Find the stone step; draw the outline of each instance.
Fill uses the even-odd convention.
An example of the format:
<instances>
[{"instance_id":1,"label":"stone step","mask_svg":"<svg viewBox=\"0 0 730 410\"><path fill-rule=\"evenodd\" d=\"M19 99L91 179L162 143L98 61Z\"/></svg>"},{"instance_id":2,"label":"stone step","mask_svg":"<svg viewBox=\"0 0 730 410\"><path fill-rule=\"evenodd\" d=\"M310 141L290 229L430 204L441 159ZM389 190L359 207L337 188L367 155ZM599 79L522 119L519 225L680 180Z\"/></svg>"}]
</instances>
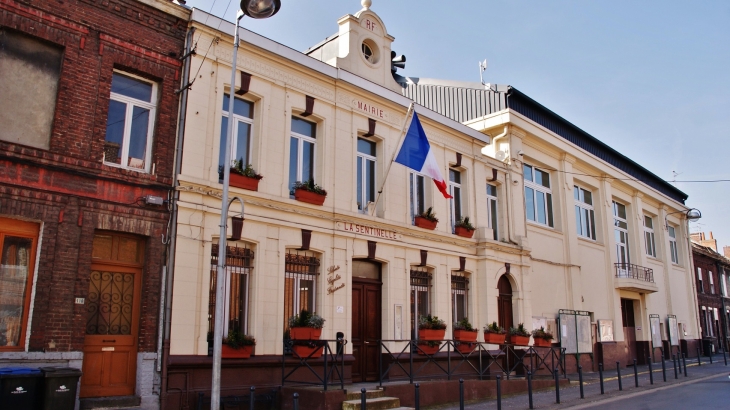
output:
<instances>
[{"instance_id":1,"label":"stone step","mask_svg":"<svg viewBox=\"0 0 730 410\"><path fill-rule=\"evenodd\" d=\"M92 398L84 398L80 399L80 410L107 409L140 409L141 398L137 396L116 396L114 397Z\"/></svg>"},{"instance_id":2,"label":"stone step","mask_svg":"<svg viewBox=\"0 0 730 410\"><path fill-rule=\"evenodd\" d=\"M367 406L367 410L383 410L396 409L401 407L399 398L389 397L377 397L379 398L367 399L366 402ZM359 400L348 400L343 402L342 407L343 410L360 410L361 401Z\"/></svg>"},{"instance_id":3,"label":"stone step","mask_svg":"<svg viewBox=\"0 0 730 410\"><path fill-rule=\"evenodd\" d=\"M383 397L385 395L384 394L383 390L379 389L374 389L376 390L366 390L366 397L367 399ZM357 391L358 392L348 392L346 398L346 400L360 400L361 398L361 392Z\"/></svg>"}]
</instances>

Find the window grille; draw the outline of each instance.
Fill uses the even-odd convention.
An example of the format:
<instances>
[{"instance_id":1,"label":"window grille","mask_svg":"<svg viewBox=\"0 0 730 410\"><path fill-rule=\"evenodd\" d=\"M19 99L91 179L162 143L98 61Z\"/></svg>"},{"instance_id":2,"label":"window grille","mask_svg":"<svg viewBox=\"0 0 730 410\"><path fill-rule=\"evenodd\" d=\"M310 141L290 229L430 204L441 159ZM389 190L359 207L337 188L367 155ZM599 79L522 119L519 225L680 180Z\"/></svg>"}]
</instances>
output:
<instances>
[{"instance_id":1,"label":"window grille","mask_svg":"<svg viewBox=\"0 0 730 410\"><path fill-rule=\"evenodd\" d=\"M430 314L430 292L432 275L426 267L413 267L410 272L411 304L411 324L412 340L417 333L418 323L418 317Z\"/></svg>"},{"instance_id":2,"label":"window grille","mask_svg":"<svg viewBox=\"0 0 730 410\"><path fill-rule=\"evenodd\" d=\"M456 322L468 317L468 299L469 281L466 275L462 272L452 272L451 279L451 287L453 315L453 321Z\"/></svg>"},{"instance_id":3,"label":"window grille","mask_svg":"<svg viewBox=\"0 0 730 410\"><path fill-rule=\"evenodd\" d=\"M248 320L248 289L250 277L253 266L254 252L248 248L235 246L227 246L226 255L226 284L224 294L227 300L224 312L224 317L228 318L224 325L224 336L230 330L236 330L245 334L247 330ZM211 333L215 326L214 320L215 316L217 272L219 245L214 243L211 252L211 263L209 297L208 329Z\"/></svg>"},{"instance_id":4,"label":"window grille","mask_svg":"<svg viewBox=\"0 0 730 410\"><path fill-rule=\"evenodd\" d=\"M317 276L319 275L320 261L318 256L311 252L306 251L288 250L285 259L284 330L288 331L288 318L299 313L303 308L314 313L316 308L316 294Z\"/></svg>"}]
</instances>

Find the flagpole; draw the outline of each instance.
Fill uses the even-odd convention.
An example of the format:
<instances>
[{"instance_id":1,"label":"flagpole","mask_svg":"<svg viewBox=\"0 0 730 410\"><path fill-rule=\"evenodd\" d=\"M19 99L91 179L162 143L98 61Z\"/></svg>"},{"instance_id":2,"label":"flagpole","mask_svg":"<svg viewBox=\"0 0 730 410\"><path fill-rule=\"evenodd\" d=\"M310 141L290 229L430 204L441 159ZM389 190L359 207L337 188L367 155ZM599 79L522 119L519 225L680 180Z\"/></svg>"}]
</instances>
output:
<instances>
[{"instance_id":1,"label":"flagpole","mask_svg":"<svg viewBox=\"0 0 730 410\"><path fill-rule=\"evenodd\" d=\"M411 102L408 108L402 130L400 134L399 141L397 146L393 153L391 161L388 166L385 173L381 186L377 193L375 203L374 201L372 215L374 215L378 203L386 182L389 175L390 170L395 159L401 147L404 138L411 113L415 111L415 102Z\"/></svg>"}]
</instances>

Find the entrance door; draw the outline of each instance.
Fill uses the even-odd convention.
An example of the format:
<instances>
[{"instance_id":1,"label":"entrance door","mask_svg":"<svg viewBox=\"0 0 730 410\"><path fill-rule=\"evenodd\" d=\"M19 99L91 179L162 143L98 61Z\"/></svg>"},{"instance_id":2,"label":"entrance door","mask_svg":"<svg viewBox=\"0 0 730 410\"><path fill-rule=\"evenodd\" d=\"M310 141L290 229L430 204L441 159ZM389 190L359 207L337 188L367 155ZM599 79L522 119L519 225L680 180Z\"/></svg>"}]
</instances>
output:
<instances>
[{"instance_id":1,"label":"entrance door","mask_svg":"<svg viewBox=\"0 0 730 410\"><path fill-rule=\"evenodd\" d=\"M625 340L628 350L628 356L627 358L629 362L636 358L636 333L634 313L634 301L630 299L625 299L621 298L622 318Z\"/></svg>"},{"instance_id":2,"label":"entrance door","mask_svg":"<svg viewBox=\"0 0 730 410\"><path fill-rule=\"evenodd\" d=\"M350 341L355 359L352 370L352 382L378 381L378 362L379 346L378 342L381 338L381 291L382 285L379 279L381 265L363 261L353 261L352 308L352 335ZM374 274L377 269L377 275L366 275L370 277L357 277L357 272L364 268L370 270ZM369 264L371 266L365 266L361 263ZM379 278L374 280L373 276Z\"/></svg>"},{"instance_id":3,"label":"entrance door","mask_svg":"<svg viewBox=\"0 0 730 410\"><path fill-rule=\"evenodd\" d=\"M505 330L509 330L509 328L513 327L512 294L512 289L508 277L504 275L500 277L498 284L498 290L499 294L498 299L498 314L499 326L503 327Z\"/></svg>"},{"instance_id":4,"label":"entrance door","mask_svg":"<svg viewBox=\"0 0 730 410\"><path fill-rule=\"evenodd\" d=\"M86 331L80 397L100 397L133 395L135 391L136 375L139 310L143 257L143 242L137 238L107 234L97 234L94 239L91 270L87 300Z\"/></svg>"}]
</instances>

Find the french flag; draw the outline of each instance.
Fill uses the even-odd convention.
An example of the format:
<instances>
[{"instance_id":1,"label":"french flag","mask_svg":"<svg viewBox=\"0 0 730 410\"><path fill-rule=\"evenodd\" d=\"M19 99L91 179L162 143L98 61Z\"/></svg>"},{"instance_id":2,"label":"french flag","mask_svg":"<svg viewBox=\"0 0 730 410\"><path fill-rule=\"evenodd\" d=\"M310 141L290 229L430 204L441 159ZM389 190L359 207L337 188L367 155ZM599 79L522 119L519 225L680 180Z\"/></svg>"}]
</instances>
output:
<instances>
[{"instance_id":1,"label":"french flag","mask_svg":"<svg viewBox=\"0 0 730 410\"><path fill-rule=\"evenodd\" d=\"M453 198L448 193L447 186L436 161L425 133L419 120L416 112L414 111L413 118L401 148L394 162L399 163L415 171L431 178L439 190L445 198Z\"/></svg>"}]
</instances>

